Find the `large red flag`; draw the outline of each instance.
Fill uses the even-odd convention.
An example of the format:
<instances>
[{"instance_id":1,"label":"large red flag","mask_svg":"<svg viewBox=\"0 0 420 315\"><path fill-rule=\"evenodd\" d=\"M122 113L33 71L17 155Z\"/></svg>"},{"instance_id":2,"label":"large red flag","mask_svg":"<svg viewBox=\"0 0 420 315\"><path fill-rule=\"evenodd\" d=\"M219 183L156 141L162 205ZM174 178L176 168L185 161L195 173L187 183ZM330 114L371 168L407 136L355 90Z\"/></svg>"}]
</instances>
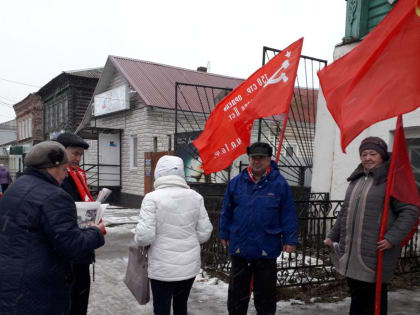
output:
<instances>
[{"instance_id":1,"label":"large red flag","mask_svg":"<svg viewBox=\"0 0 420 315\"><path fill-rule=\"evenodd\" d=\"M346 55L323 69L318 74L323 92L327 102L327 106L341 131L341 146L343 151L352 140L365 129L375 123L413 110L420 106L420 10L415 4L416 0L399 0L393 9L373 31L355 48Z\"/></svg>"},{"instance_id":2,"label":"large red flag","mask_svg":"<svg viewBox=\"0 0 420 315\"><path fill-rule=\"evenodd\" d=\"M388 180L390 180L390 196L394 197L394 198L403 202L416 205L420 208L420 198L408 153L405 137L402 119L402 115L399 115L394 136L394 141L390 169L388 176Z\"/></svg>"},{"instance_id":3,"label":"large red flag","mask_svg":"<svg viewBox=\"0 0 420 315\"><path fill-rule=\"evenodd\" d=\"M245 152L250 140L250 133L254 119L288 112L292 95L303 42L303 37L289 46L254 73L220 102L209 116L203 132L193 143L198 150L203 164L203 170L208 174L225 169L239 156Z\"/></svg>"},{"instance_id":4,"label":"large red flag","mask_svg":"<svg viewBox=\"0 0 420 315\"><path fill-rule=\"evenodd\" d=\"M384 239L387 224L389 208L389 201L391 196L400 201L415 205L420 209L420 198L409 158L405 137L402 118L402 115L399 115L397 120L390 166L388 174L384 207L379 238L380 241ZM375 315L379 315L380 313L381 290L383 262L383 251L378 251L378 255L376 283ZM401 244L401 246L405 245L411 238L418 227L419 220L418 218L411 231L407 231L407 236Z\"/></svg>"}]
</instances>

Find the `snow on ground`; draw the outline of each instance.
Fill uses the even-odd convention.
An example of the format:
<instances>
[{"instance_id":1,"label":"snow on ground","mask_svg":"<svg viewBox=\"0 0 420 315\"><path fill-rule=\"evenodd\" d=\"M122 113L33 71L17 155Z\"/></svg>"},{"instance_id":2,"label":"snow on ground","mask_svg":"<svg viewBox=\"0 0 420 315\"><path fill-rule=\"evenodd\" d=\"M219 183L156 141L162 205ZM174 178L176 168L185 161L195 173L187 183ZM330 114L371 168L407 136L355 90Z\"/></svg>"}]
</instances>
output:
<instances>
[{"instance_id":1,"label":"snow on ground","mask_svg":"<svg viewBox=\"0 0 420 315\"><path fill-rule=\"evenodd\" d=\"M111 208L106 211L104 221L107 225L106 246L96 251L95 280L92 284L89 307L89 315L101 315L113 314L129 315L136 314L153 315L152 301L142 307L138 304L123 282L128 260L128 247L134 245L132 231L137 221L139 209L125 209ZM189 315L208 315L227 314L226 304L228 284L215 278L209 278L204 271L202 274L198 275L192 289L189 300ZM313 303L307 304L298 300L278 301L277 306L277 314L310 315L348 314L350 299L347 298L339 302L331 303ZM420 307L420 289L415 290L402 290L389 293L389 315L418 314ZM257 314L251 300L248 314Z\"/></svg>"}]
</instances>

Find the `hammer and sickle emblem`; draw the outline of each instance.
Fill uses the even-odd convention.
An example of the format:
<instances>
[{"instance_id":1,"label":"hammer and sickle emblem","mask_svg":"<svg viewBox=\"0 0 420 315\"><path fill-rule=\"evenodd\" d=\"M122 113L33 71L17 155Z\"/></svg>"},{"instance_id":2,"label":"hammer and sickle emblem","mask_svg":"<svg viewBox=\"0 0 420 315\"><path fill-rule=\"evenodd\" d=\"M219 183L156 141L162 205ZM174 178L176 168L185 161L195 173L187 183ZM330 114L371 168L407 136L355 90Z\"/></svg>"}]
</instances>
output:
<instances>
[{"instance_id":1,"label":"hammer and sickle emblem","mask_svg":"<svg viewBox=\"0 0 420 315\"><path fill-rule=\"evenodd\" d=\"M282 65L269 79L265 84L264 87L265 87L270 84L275 84L281 81L283 81L285 84L288 80L288 79L287 75L283 72L280 71L287 69L290 65L290 61L286 60L282 63Z\"/></svg>"},{"instance_id":2,"label":"hammer and sickle emblem","mask_svg":"<svg viewBox=\"0 0 420 315\"><path fill-rule=\"evenodd\" d=\"M419 5L418 0L416 0L415 5L415 11L417 16L420 17L420 9Z\"/></svg>"}]
</instances>

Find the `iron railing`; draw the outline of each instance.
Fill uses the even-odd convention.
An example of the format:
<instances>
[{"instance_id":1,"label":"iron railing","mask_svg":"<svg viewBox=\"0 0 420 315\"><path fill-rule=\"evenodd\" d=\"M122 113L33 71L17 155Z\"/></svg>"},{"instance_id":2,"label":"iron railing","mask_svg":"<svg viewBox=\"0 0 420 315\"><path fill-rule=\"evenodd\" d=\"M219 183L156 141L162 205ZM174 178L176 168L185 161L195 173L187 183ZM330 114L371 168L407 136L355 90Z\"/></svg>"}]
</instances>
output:
<instances>
[{"instance_id":1,"label":"iron railing","mask_svg":"<svg viewBox=\"0 0 420 315\"><path fill-rule=\"evenodd\" d=\"M343 279L335 270L331 262L328 250L323 242L326 238L333 225L338 213L343 205L343 201L328 200L328 194L310 194L310 200L295 202L299 219L299 231L298 235L299 243L295 253L291 254L284 253L277 259L278 271L277 286L282 287L307 286L339 281ZM230 260L227 250L222 247L218 238L218 226L223 196L206 196L205 201L209 216L214 228L211 239L203 245L202 255L203 265L207 269L228 275L230 270ZM416 272L420 271L420 236L418 230L412 239L402 250L396 272L398 274Z\"/></svg>"}]
</instances>

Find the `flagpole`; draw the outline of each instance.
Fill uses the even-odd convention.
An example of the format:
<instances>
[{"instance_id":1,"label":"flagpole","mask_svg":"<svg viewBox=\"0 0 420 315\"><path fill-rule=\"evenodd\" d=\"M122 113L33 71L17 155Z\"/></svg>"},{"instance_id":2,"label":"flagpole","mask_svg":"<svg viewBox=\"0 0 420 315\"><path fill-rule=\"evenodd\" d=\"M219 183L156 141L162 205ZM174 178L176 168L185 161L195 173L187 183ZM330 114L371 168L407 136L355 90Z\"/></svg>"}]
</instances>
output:
<instances>
[{"instance_id":1,"label":"flagpole","mask_svg":"<svg viewBox=\"0 0 420 315\"><path fill-rule=\"evenodd\" d=\"M382 241L384 238L387 222L389 210L390 193L394 175L395 160L396 154L391 155L391 160L387 178L387 182L385 196L384 208L382 216L380 233L379 236L379 241ZM375 315L380 315L382 288L383 259L383 250L379 250L377 256L377 264L376 283L375 306ZM402 126L402 115L399 115L397 120L396 127L396 131L400 123ZM393 148L395 147L395 141L399 141L395 138ZM394 148L392 152L394 153Z\"/></svg>"},{"instance_id":2,"label":"flagpole","mask_svg":"<svg viewBox=\"0 0 420 315\"><path fill-rule=\"evenodd\" d=\"M287 124L289 111L286 111L284 117L283 126L281 136L279 140L278 148L277 151L276 155L276 159L275 161L277 165L278 163L281 150L282 144L284 137Z\"/></svg>"},{"instance_id":3,"label":"flagpole","mask_svg":"<svg viewBox=\"0 0 420 315\"><path fill-rule=\"evenodd\" d=\"M383 250L378 251L377 260L376 286L375 303L375 315L380 315L381 299L382 280L383 262ZM391 175L389 174L387 181L387 185L386 189L384 209L382 219L379 241L383 240L389 209L389 199L390 188L391 184L389 184Z\"/></svg>"}]
</instances>

